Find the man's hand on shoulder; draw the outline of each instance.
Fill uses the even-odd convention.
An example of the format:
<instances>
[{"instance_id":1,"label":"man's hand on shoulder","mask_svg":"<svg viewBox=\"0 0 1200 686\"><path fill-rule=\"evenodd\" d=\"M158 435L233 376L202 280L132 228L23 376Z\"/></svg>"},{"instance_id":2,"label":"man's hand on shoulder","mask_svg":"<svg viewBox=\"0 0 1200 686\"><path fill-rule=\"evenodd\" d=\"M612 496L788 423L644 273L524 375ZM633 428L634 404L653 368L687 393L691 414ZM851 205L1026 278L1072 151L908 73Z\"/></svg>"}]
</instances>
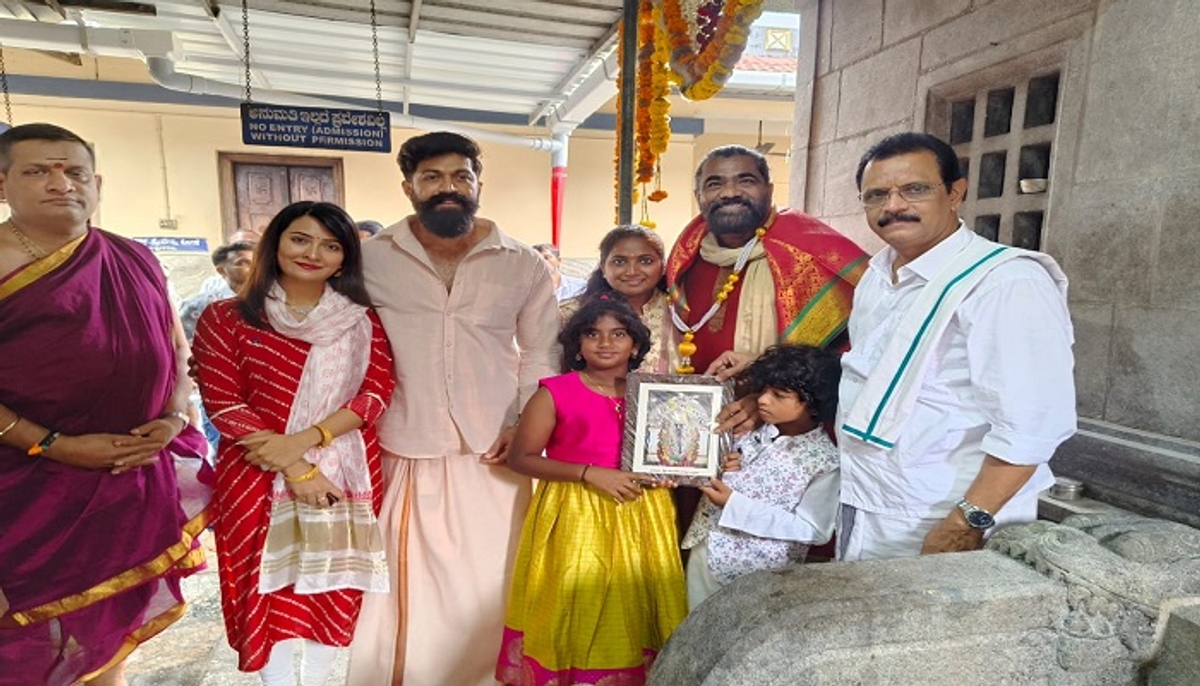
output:
<instances>
[{"instance_id":1,"label":"man's hand on shoulder","mask_svg":"<svg viewBox=\"0 0 1200 686\"><path fill-rule=\"evenodd\" d=\"M924 540L921 551L922 555L952 552L969 551L982 549L984 544L983 531L969 526L961 513L957 508L942 520L929 532Z\"/></svg>"},{"instance_id":2,"label":"man's hand on shoulder","mask_svg":"<svg viewBox=\"0 0 1200 686\"><path fill-rule=\"evenodd\" d=\"M508 426L503 429L488 451L481 455L480 460L482 464L493 466L504 465L507 460L509 448L516 433L516 426Z\"/></svg>"}]
</instances>

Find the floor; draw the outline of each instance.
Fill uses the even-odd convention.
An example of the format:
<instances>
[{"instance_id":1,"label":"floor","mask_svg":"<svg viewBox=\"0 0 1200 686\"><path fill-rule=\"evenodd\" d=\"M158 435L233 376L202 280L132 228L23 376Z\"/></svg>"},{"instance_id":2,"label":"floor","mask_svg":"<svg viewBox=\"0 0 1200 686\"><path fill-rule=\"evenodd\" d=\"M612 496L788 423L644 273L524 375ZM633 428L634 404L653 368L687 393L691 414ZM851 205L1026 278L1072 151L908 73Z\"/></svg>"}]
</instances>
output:
<instances>
[{"instance_id":1,"label":"floor","mask_svg":"<svg viewBox=\"0 0 1200 686\"><path fill-rule=\"evenodd\" d=\"M210 568L185 580L183 591L189 603L189 610L182 619L135 651L127 661L127 676L130 686L255 686L261 683L257 675L237 671L237 655L226 642L220 606L218 577L215 565L216 555L212 549L211 533L205 533ZM346 666L346 652L341 650L334 673L329 681L330 686L344 683Z\"/></svg>"}]
</instances>

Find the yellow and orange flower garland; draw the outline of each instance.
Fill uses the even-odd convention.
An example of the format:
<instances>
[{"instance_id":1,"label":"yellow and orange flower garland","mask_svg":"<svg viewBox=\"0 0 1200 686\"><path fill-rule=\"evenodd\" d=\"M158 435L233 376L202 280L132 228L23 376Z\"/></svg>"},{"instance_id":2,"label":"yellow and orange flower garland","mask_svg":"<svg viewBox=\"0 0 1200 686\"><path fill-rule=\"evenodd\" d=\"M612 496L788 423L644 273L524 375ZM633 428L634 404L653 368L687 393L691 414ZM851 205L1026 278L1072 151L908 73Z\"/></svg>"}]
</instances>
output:
<instances>
[{"instance_id":1,"label":"yellow and orange flower garland","mask_svg":"<svg viewBox=\"0 0 1200 686\"><path fill-rule=\"evenodd\" d=\"M661 6L671 48L670 61L671 68L681 79L681 92L690 100L709 99L720 91L730 76L745 47L751 25L762 14L763 0L726 0L711 41L697 53L688 21L684 17L680 0L658 0Z\"/></svg>"},{"instance_id":2,"label":"yellow and orange flower garland","mask_svg":"<svg viewBox=\"0 0 1200 686\"><path fill-rule=\"evenodd\" d=\"M683 95L692 100L709 99L721 90L731 74L745 47L750 27L762 12L763 0L724 0L712 39L697 52L693 34L696 30L687 17L697 12L697 6L688 0L640 0L638 15L638 67L635 104L635 184L641 186L641 224L654 229L655 223L650 220L647 201L658 202L667 197L667 192L661 188L660 156L666 152L670 138L669 94L671 81L678 84ZM618 167L621 145L620 130L618 126L616 163ZM618 62L623 65L622 40L618 37ZM622 115L619 97L616 110L618 123ZM647 194L646 185L654 181L654 190ZM639 195L636 187L633 195L636 203Z\"/></svg>"}]
</instances>

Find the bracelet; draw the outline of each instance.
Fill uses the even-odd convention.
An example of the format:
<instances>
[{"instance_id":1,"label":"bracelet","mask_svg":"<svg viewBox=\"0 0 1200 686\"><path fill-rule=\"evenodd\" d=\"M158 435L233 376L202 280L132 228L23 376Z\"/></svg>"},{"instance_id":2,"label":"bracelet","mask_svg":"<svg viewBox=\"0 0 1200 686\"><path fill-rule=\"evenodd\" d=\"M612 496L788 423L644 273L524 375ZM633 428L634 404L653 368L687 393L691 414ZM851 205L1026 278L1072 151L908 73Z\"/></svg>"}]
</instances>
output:
<instances>
[{"instance_id":1,"label":"bracelet","mask_svg":"<svg viewBox=\"0 0 1200 686\"><path fill-rule=\"evenodd\" d=\"M586 475L591 465L585 465L582 471L580 477L580 482L586 483Z\"/></svg>"},{"instance_id":2,"label":"bracelet","mask_svg":"<svg viewBox=\"0 0 1200 686\"><path fill-rule=\"evenodd\" d=\"M323 448L329 447L335 437L330 430L318 423L312 426L319 431L322 437L318 447Z\"/></svg>"},{"instance_id":3,"label":"bracelet","mask_svg":"<svg viewBox=\"0 0 1200 686\"><path fill-rule=\"evenodd\" d=\"M316 478L320 471L318 466L312 465L311 469L302 475L294 477L284 475L284 478L287 483L302 483L310 481Z\"/></svg>"},{"instance_id":4,"label":"bracelet","mask_svg":"<svg viewBox=\"0 0 1200 686\"><path fill-rule=\"evenodd\" d=\"M175 418L180 419L183 423L183 429L186 429L191 422L190 418L186 412L180 411L168 411L160 415L159 419L164 419Z\"/></svg>"},{"instance_id":5,"label":"bracelet","mask_svg":"<svg viewBox=\"0 0 1200 686\"><path fill-rule=\"evenodd\" d=\"M7 425L7 426L0 430L0 439L18 424L21 419L20 415L16 415L13 421Z\"/></svg>"},{"instance_id":6,"label":"bracelet","mask_svg":"<svg viewBox=\"0 0 1200 686\"><path fill-rule=\"evenodd\" d=\"M32 456L40 455L51 446L60 435L60 432L52 430L37 443L30 447L27 451L27 455Z\"/></svg>"}]
</instances>

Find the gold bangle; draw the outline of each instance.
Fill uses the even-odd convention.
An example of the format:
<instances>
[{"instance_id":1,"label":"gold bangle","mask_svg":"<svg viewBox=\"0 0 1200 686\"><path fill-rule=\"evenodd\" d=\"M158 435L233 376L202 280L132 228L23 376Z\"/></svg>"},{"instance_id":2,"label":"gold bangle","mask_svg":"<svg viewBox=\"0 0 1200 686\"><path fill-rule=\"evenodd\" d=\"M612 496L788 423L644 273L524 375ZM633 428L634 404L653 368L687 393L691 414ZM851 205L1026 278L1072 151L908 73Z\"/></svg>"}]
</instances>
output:
<instances>
[{"instance_id":1,"label":"gold bangle","mask_svg":"<svg viewBox=\"0 0 1200 686\"><path fill-rule=\"evenodd\" d=\"M287 483L302 483L310 481L316 478L316 477L320 472L318 465L312 465L310 470L300 476L292 477L285 474L284 478Z\"/></svg>"},{"instance_id":2,"label":"gold bangle","mask_svg":"<svg viewBox=\"0 0 1200 686\"><path fill-rule=\"evenodd\" d=\"M318 423L313 425L320 433L322 437L318 447L323 448L329 447L332 442L334 437L331 431Z\"/></svg>"},{"instance_id":3,"label":"gold bangle","mask_svg":"<svg viewBox=\"0 0 1200 686\"><path fill-rule=\"evenodd\" d=\"M0 430L0 439L18 424L21 419L20 415L16 415L13 421L7 425L7 426Z\"/></svg>"}]
</instances>

